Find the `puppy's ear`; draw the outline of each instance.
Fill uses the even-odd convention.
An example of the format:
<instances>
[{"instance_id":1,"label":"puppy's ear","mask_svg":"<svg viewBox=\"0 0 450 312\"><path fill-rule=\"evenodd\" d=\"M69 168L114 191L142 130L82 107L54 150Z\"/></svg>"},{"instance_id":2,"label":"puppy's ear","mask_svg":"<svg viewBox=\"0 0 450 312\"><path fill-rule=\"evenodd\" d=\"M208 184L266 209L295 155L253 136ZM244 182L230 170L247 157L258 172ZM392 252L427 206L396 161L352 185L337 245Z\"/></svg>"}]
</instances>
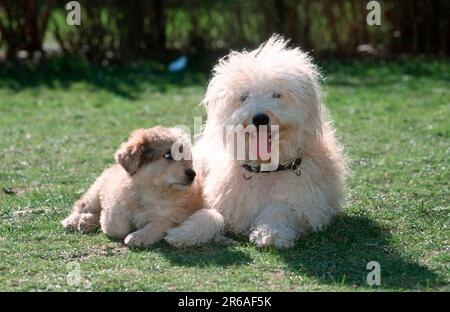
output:
<instances>
[{"instance_id":1,"label":"puppy's ear","mask_svg":"<svg viewBox=\"0 0 450 312\"><path fill-rule=\"evenodd\" d=\"M122 166L131 176L136 173L139 167L143 150L144 145L146 141L144 135L144 129L139 129L134 131L127 142L122 143L115 155L116 162Z\"/></svg>"}]
</instances>

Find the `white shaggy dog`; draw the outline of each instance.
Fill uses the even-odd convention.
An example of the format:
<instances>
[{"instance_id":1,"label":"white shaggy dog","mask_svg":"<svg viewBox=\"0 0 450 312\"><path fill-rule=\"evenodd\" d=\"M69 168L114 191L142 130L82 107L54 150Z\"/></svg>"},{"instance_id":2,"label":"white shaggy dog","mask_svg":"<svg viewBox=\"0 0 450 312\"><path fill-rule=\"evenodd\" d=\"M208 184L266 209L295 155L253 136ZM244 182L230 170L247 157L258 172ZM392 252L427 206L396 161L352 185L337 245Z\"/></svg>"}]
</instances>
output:
<instances>
[{"instance_id":1,"label":"white shaggy dog","mask_svg":"<svg viewBox=\"0 0 450 312\"><path fill-rule=\"evenodd\" d=\"M299 49L287 47L287 42L278 36L274 36L254 51L232 52L216 65L203 102L207 110L207 120L202 139L194 148L194 169L204 176L203 192L208 209L199 210L178 227L169 231L165 239L174 246L189 246L205 242L218 237L222 230L247 234L258 247L271 246L278 248L288 248L294 245L297 238L306 230L321 230L340 209L344 183L347 171L342 149L337 140L326 109L322 103L318 82L319 74L309 57ZM259 172L259 167L263 162L259 157L255 160L237 160L230 157L224 139L224 125L245 126L252 125L279 126L278 145L267 149L279 148L279 167L271 172ZM267 141L272 145L273 137Z\"/></svg>"}]
</instances>

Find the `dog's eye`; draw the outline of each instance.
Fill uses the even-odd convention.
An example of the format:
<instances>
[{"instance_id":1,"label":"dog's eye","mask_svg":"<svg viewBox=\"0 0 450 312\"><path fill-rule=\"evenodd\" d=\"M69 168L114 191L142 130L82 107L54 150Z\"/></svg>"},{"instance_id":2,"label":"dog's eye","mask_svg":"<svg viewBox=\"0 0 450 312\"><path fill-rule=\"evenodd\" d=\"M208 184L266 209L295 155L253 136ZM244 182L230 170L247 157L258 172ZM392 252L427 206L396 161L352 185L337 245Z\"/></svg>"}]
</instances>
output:
<instances>
[{"instance_id":1,"label":"dog's eye","mask_svg":"<svg viewBox=\"0 0 450 312\"><path fill-rule=\"evenodd\" d=\"M173 158L171 152L168 152L163 155L164 158L169 160L173 160Z\"/></svg>"},{"instance_id":2,"label":"dog's eye","mask_svg":"<svg viewBox=\"0 0 450 312\"><path fill-rule=\"evenodd\" d=\"M244 102L246 101L249 95L250 94L246 93L242 95L241 94L240 99L243 103Z\"/></svg>"},{"instance_id":3,"label":"dog's eye","mask_svg":"<svg viewBox=\"0 0 450 312\"><path fill-rule=\"evenodd\" d=\"M281 94L277 92L274 92L272 96L274 97L272 98L280 98L281 96Z\"/></svg>"}]
</instances>

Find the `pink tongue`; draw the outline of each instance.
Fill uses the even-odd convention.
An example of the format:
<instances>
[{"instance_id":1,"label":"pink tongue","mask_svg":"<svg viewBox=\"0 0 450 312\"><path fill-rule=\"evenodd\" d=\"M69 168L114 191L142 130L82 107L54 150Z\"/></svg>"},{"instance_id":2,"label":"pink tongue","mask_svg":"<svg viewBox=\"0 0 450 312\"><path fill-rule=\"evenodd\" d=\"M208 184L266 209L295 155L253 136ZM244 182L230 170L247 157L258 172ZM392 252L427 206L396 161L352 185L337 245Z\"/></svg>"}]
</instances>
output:
<instances>
[{"instance_id":1,"label":"pink tongue","mask_svg":"<svg viewBox=\"0 0 450 312\"><path fill-rule=\"evenodd\" d=\"M260 133L258 130L257 135L257 155L258 159L261 159L261 154L266 157L262 157L266 159L267 159L268 154L272 153L271 152L271 145L269 141L269 137L267 132L266 135L266 141L261 143L263 144L260 147Z\"/></svg>"}]
</instances>

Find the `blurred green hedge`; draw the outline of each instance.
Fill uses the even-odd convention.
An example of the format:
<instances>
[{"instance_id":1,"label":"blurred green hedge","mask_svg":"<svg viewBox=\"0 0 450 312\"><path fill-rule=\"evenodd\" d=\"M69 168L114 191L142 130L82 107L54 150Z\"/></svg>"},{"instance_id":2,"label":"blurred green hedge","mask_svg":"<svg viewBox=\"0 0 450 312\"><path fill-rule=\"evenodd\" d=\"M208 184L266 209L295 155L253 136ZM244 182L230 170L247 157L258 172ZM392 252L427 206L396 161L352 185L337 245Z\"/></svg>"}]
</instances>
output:
<instances>
[{"instance_id":1,"label":"blurred green hedge","mask_svg":"<svg viewBox=\"0 0 450 312\"><path fill-rule=\"evenodd\" d=\"M107 64L115 62L172 55L171 53L191 53L230 49L244 46L253 47L267 39L274 32L282 34L303 48L316 54L336 56L372 55L427 54L449 56L449 23L450 1L438 0L381 1L381 26L369 26L366 22L368 1L354 0L264 0L260 1L246 0L225 0L217 1L195 0L135 0L119 1L80 0L82 26L67 26L65 4L70 1L50 0L0 0L0 47L4 59L13 60L20 58L40 58L53 53L72 55L96 64Z\"/></svg>"}]
</instances>

